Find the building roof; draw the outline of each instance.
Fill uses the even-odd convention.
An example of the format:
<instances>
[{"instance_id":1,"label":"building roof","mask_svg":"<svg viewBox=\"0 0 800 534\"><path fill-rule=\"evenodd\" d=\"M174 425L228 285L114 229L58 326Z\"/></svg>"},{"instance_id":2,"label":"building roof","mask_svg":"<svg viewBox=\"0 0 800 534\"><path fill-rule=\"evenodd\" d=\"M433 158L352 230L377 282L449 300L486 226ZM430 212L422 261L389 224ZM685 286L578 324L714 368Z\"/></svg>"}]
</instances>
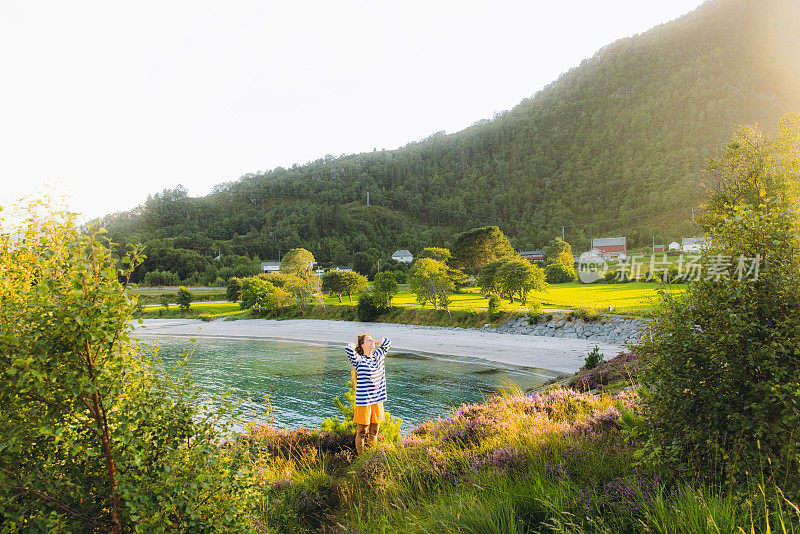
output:
<instances>
[{"instance_id":1,"label":"building roof","mask_svg":"<svg viewBox=\"0 0 800 534\"><path fill-rule=\"evenodd\" d=\"M543 255L546 253L543 251L539 250L535 250L533 251L520 251L519 254L523 256L528 255Z\"/></svg>"},{"instance_id":2,"label":"building roof","mask_svg":"<svg viewBox=\"0 0 800 534\"><path fill-rule=\"evenodd\" d=\"M262 262L261 263L261 267L262 269L268 267L280 267L281 263L282 262L268 261L264 261Z\"/></svg>"},{"instance_id":3,"label":"building roof","mask_svg":"<svg viewBox=\"0 0 800 534\"><path fill-rule=\"evenodd\" d=\"M688 245L701 244L705 244L707 241L705 237L688 237L690 238L683 237L681 243L683 246Z\"/></svg>"},{"instance_id":4,"label":"building roof","mask_svg":"<svg viewBox=\"0 0 800 534\"><path fill-rule=\"evenodd\" d=\"M597 238L592 240L592 247L603 246L615 246L626 245L626 237L614 237L612 238Z\"/></svg>"},{"instance_id":5,"label":"building roof","mask_svg":"<svg viewBox=\"0 0 800 534\"><path fill-rule=\"evenodd\" d=\"M399 256L412 256L411 252L405 249L402 249L395 251L392 256L392 257Z\"/></svg>"}]
</instances>

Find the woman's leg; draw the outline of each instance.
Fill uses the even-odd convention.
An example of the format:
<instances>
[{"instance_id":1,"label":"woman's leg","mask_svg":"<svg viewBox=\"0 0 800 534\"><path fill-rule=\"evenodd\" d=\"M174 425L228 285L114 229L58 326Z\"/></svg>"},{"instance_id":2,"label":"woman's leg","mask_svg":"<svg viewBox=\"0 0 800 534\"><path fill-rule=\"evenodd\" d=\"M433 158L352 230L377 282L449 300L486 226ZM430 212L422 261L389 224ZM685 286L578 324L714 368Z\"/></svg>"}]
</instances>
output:
<instances>
[{"instance_id":1,"label":"woman's leg","mask_svg":"<svg viewBox=\"0 0 800 534\"><path fill-rule=\"evenodd\" d=\"M357 429L355 437L355 445L357 453L360 455L363 451L365 445L365 441L370 425L357 424Z\"/></svg>"},{"instance_id":2,"label":"woman's leg","mask_svg":"<svg viewBox=\"0 0 800 534\"><path fill-rule=\"evenodd\" d=\"M371 423L368 427L367 431L366 442L366 446L370 447L377 445L377 441L380 423Z\"/></svg>"}]
</instances>

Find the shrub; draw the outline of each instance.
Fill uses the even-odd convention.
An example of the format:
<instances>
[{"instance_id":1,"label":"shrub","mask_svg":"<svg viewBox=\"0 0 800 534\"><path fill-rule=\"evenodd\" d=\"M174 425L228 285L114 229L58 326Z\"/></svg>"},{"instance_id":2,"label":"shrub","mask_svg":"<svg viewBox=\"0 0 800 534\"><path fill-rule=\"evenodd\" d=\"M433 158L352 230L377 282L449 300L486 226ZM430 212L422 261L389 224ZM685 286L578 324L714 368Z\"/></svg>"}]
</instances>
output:
<instances>
[{"instance_id":1,"label":"shrub","mask_svg":"<svg viewBox=\"0 0 800 534\"><path fill-rule=\"evenodd\" d=\"M200 410L197 394L184 379L174 380L161 373L156 362L131 342L128 327L136 299L127 293L123 284L139 261L134 253L123 257L121 270L112 248L96 230L80 235L70 215L53 215L42 221L32 209L25 227L0 236L0 386L2 453L0 485L3 531L48 532L163 532L167 530L198 533L213 525L221 531L247 530L246 506L253 480L235 447L221 448L221 435L231 429L223 423L230 414Z\"/></svg>"},{"instance_id":2,"label":"shrub","mask_svg":"<svg viewBox=\"0 0 800 534\"><path fill-rule=\"evenodd\" d=\"M676 297L665 292L653 323L653 336L637 349L643 355L652 355L653 365L646 378L652 392L646 403L650 419L659 423L653 438L654 449L678 471L695 472L736 482L764 469L766 476L779 475L787 490L800 485L796 475L786 478L786 473L798 473L798 429L800 425L800 351L800 315L800 246L796 198L792 192L800 167L799 145L800 117L779 125L780 140L772 141L754 129L745 129L738 133L719 160L710 162L708 169L711 190L702 219L714 248L704 251L700 262L707 272L718 273L690 283L684 295ZM751 258L750 267L760 256L758 276L740 272L737 258ZM718 258L733 258L732 262L719 265Z\"/></svg>"},{"instance_id":3,"label":"shrub","mask_svg":"<svg viewBox=\"0 0 800 534\"><path fill-rule=\"evenodd\" d=\"M559 262L548 265L545 268L545 278L547 283L554 284L570 282L574 281L576 278L576 274L574 268Z\"/></svg>"},{"instance_id":4,"label":"shrub","mask_svg":"<svg viewBox=\"0 0 800 534\"><path fill-rule=\"evenodd\" d=\"M595 346L592 351L590 351L585 359L585 363L582 369L590 370L594 369L598 364L604 360L604 355L599 351L599 347Z\"/></svg>"},{"instance_id":5,"label":"shrub","mask_svg":"<svg viewBox=\"0 0 800 534\"><path fill-rule=\"evenodd\" d=\"M594 322L598 321L602 318L602 314L595 309L590 307L583 306L575 309L572 313L573 316L585 322Z\"/></svg>"},{"instance_id":6,"label":"shrub","mask_svg":"<svg viewBox=\"0 0 800 534\"><path fill-rule=\"evenodd\" d=\"M501 302L500 298L496 295L492 294L489 298L488 305L488 316L490 321L492 322L496 321L499 317L501 312Z\"/></svg>"},{"instance_id":7,"label":"shrub","mask_svg":"<svg viewBox=\"0 0 800 534\"><path fill-rule=\"evenodd\" d=\"M179 286L177 293L176 302L181 310L189 310L193 297L192 293L184 286Z\"/></svg>"},{"instance_id":8,"label":"shrub","mask_svg":"<svg viewBox=\"0 0 800 534\"><path fill-rule=\"evenodd\" d=\"M321 427L321 431L331 433L337 436L347 436L354 438L356 429L356 425L354 421L354 412L356 391L354 381L348 380L348 390L345 394L345 402L342 402L338 397L334 398L334 404L342 417L341 421L338 417L329 418L322 422ZM400 427L403 420L398 417L393 417L389 412L385 412L385 420L380 427L380 436L381 440L394 443L399 441L400 437Z\"/></svg>"},{"instance_id":9,"label":"shrub","mask_svg":"<svg viewBox=\"0 0 800 534\"><path fill-rule=\"evenodd\" d=\"M242 283L240 309L252 309L256 315L262 315L268 313L287 302L288 296L285 291L258 277L245 278Z\"/></svg>"},{"instance_id":10,"label":"shrub","mask_svg":"<svg viewBox=\"0 0 800 534\"><path fill-rule=\"evenodd\" d=\"M159 301L160 305L164 307L167 310L169 310L170 299L170 295L168 294L163 294L159 296Z\"/></svg>"},{"instance_id":11,"label":"shrub","mask_svg":"<svg viewBox=\"0 0 800 534\"><path fill-rule=\"evenodd\" d=\"M230 277L227 284L226 297L229 302L237 302L241 298L242 280L237 277Z\"/></svg>"},{"instance_id":12,"label":"shrub","mask_svg":"<svg viewBox=\"0 0 800 534\"><path fill-rule=\"evenodd\" d=\"M356 309L358 320L361 322L374 322L381 313L381 310L376 303L374 296L365 294L362 294L358 299Z\"/></svg>"}]
</instances>

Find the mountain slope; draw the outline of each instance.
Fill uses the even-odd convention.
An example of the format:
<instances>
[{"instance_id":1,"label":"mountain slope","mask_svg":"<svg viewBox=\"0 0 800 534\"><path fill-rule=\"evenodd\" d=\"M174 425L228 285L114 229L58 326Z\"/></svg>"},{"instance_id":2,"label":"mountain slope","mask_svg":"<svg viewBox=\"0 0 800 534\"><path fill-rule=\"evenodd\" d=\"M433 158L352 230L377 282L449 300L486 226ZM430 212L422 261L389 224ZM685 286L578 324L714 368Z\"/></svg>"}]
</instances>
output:
<instances>
[{"instance_id":1,"label":"mountain slope","mask_svg":"<svg viewBox=\"0 0 800 534\"><path fill-rule=\"evenodd\" d=\"M695 233L690 212L701 201L700 174L704 161L726 142L737 124L759 123L771 129L785 113L800 111L800 40L791 23L800 19L798 0L712 0L682 18L606 47L515 108L454 134L438 134L395 150L323 159L301 166L245 176L234 182L221 184L207 197L191 199L173 191L157 195L136 211L107 217L104 222L116 239L145 241L157 237L191 236L204 251L222 243L234 247L234 252L269 258L291 246L306 246L322 261L334 261L333 250L339 246L339 259L372 248L378 256L402 248L447 244L456 232L480 225L498 224L518 248L540 247L564 228L576 252L584 249L591 237L613 234L626 235L633 244L647 244L653 235L661 241ZM368 191L371 203L387 210L355 211L355 203L364 203ZM342 212L352 216L348 224L332 224L330 215ZM168 212L174 201L177 194L182 212ZM376 227L393 220L389 233Z\"/></svg>"}]
</instances>

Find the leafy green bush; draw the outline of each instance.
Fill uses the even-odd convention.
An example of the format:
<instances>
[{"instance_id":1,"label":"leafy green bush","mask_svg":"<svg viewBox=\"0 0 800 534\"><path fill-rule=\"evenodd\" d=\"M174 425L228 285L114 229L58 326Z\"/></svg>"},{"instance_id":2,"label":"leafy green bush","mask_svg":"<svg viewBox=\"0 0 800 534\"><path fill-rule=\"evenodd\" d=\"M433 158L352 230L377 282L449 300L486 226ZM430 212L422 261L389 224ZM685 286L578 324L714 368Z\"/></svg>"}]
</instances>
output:
<instances>
[{"instance_id":1,"label":"leafy green bush","mask_svg":"<svg viewBox=\"0 0 800 534\"><path fill-rule=\"evenodd\" d=\"M800 117L779 125L780 138L774 142L755 129L744 129L736 135L721 158L710 163L708 171L713 186L702 219L714 247L704 252L700 262L706 273L715 273L690 283L683 297L666 294L653 322L653 336L637 349L645 356L652 357L653 365L647 376L653 394L648 398L647 409L658 430L653 436L654 449L663 460L688 473L697 472L735 482L764 469L766 476L777 476L786 490L800 487L797 430L800 426L800 339L800 257L799 220L793 188L800 174ZM749 259L743 266L752 268L758 260L759 271L741 272L738 258Z\"/></svg>"},{"instance_id":2,"label":"leafy green bush","mask_svg":"<svg viewBox=\"0 0 800 534\"><path fill-rule=\"evenodd\" d=\"M600 353L599 346L595 346L588 354L585 360L584 365L582 369L589 370L594 369L598 364L604 360L604 354Z\"/></svg>"},{"instance_id":3,"label":"leafy green bush","mask_svg":"<svg viewBox=\"0 0 800 534\"><path fill-rule=\"evenodd\" d=\"M241 296L242 280L237 277L230 277L227 284L226 297L229 302L238 302Z\"/></svg>"},{"instance_id":4,"label":"leafy green bush","mask_svg":"<svg viewBox=\"0 0 800 534\"><path fill-rule=\"evenodd\" d=\"M342 402L338 397L334 398L334 404L341 415L342 419L337 416L329 418L322 422L321 427L321 431L331 432L337 435L346 435L355 436L356 426L354 419L355 395L356 397L355 385L353 381L349 379L348 384L348 390L345 394L345 402ZM398 417L394 417L386 410L384 422L380 425L380 436L381 440L393 443L398 442L400 438L400 427L403 420Z\"/></svg>"},{"instance_id":5,"label":"leafy green bush","mask_svg":"<svg viewBox=\"0 0 800 534\"><path fill-rule=\"evenodd\" d=\"M571 282L576 279L576 274L574 268L559 262L553 263L545 267L545 278L547 283L554 284Z\"/></svg>"},{"instance_id":6,"label":"leafy green bush","mask_svg":"<svg viewBox=\"0 0 800 534\"><path fill-rule=\"evenodd\" d=\"M496 321L499 317L501 312L501 302L500 298L496 295L492 294L489 298L488 303L488 316L490 321L492 322Z\"/></svg>"},{"instance_id":7,"label":"leafy green bush","mask_svg":"<svg viewBox=\"0 0 800 534\"><path fill-rule=\"evenodd\" d=\"M119 280L127 280L139 260L134 252L122 258L123 270L117 267L119 260L98 231L80 235L71 215L55 214L41 220L33 206L23 227L0 235L0 403L4 407L0 423L0 514L5 532L128 532L205 531L210 524L222 531L247 531L249 499L255 486L238 447L221 448L222 434L230 429L224 413L200 409L198 396L185 377L176 380L161 372L153 359L130 340L128 325L136 302Z\"/></svg>"},{"instance_id":8,"label":"leafy green bush","mask_svg":"<svg viewBox=\"0 0 800 534\"><path fill-rule=\"evenodd\" d=\"M358 297L358 303L356 307L357 317L360 322L373 322L377 319L381 312L381 310L377 304L373 295L363 294Z\"/></svg>"},{"instance_id":9,"label":"leafy green bush","mask_svg":"<svg viewBox=\"0 0 800 534\"><path fill-rule=\"evenodd\" d=\"M598 321L602 318L602 314L595 309L587 306L583 306L577 308L571 312L571 315L585 322L594 322Z\"/></svg>"},{"instance_id":10,"label":"leafy green bush","mask_svg":"<svg viewBox=\"0 0 800 534\"><path fill-rule=\"evenodd\" d=\"M252 309L256 315L264 315L285 304L289 298L287 294L283 289L277 288L272 284L259 277L251 277L243 280L242 283L240 309Z\"/></svg>"},{"instance_id":11,"label":"leafy green bush","mask_svg":"<svg viewBox=\"0 0 800 534\"><path fill-rule=\"evenodd\" d=\"M193 301L193 296L191 292L184 286L179 286L177 293L176 301L180 309L185 311L189 309L192 301Z\"/></svg>"}]
</instances>

